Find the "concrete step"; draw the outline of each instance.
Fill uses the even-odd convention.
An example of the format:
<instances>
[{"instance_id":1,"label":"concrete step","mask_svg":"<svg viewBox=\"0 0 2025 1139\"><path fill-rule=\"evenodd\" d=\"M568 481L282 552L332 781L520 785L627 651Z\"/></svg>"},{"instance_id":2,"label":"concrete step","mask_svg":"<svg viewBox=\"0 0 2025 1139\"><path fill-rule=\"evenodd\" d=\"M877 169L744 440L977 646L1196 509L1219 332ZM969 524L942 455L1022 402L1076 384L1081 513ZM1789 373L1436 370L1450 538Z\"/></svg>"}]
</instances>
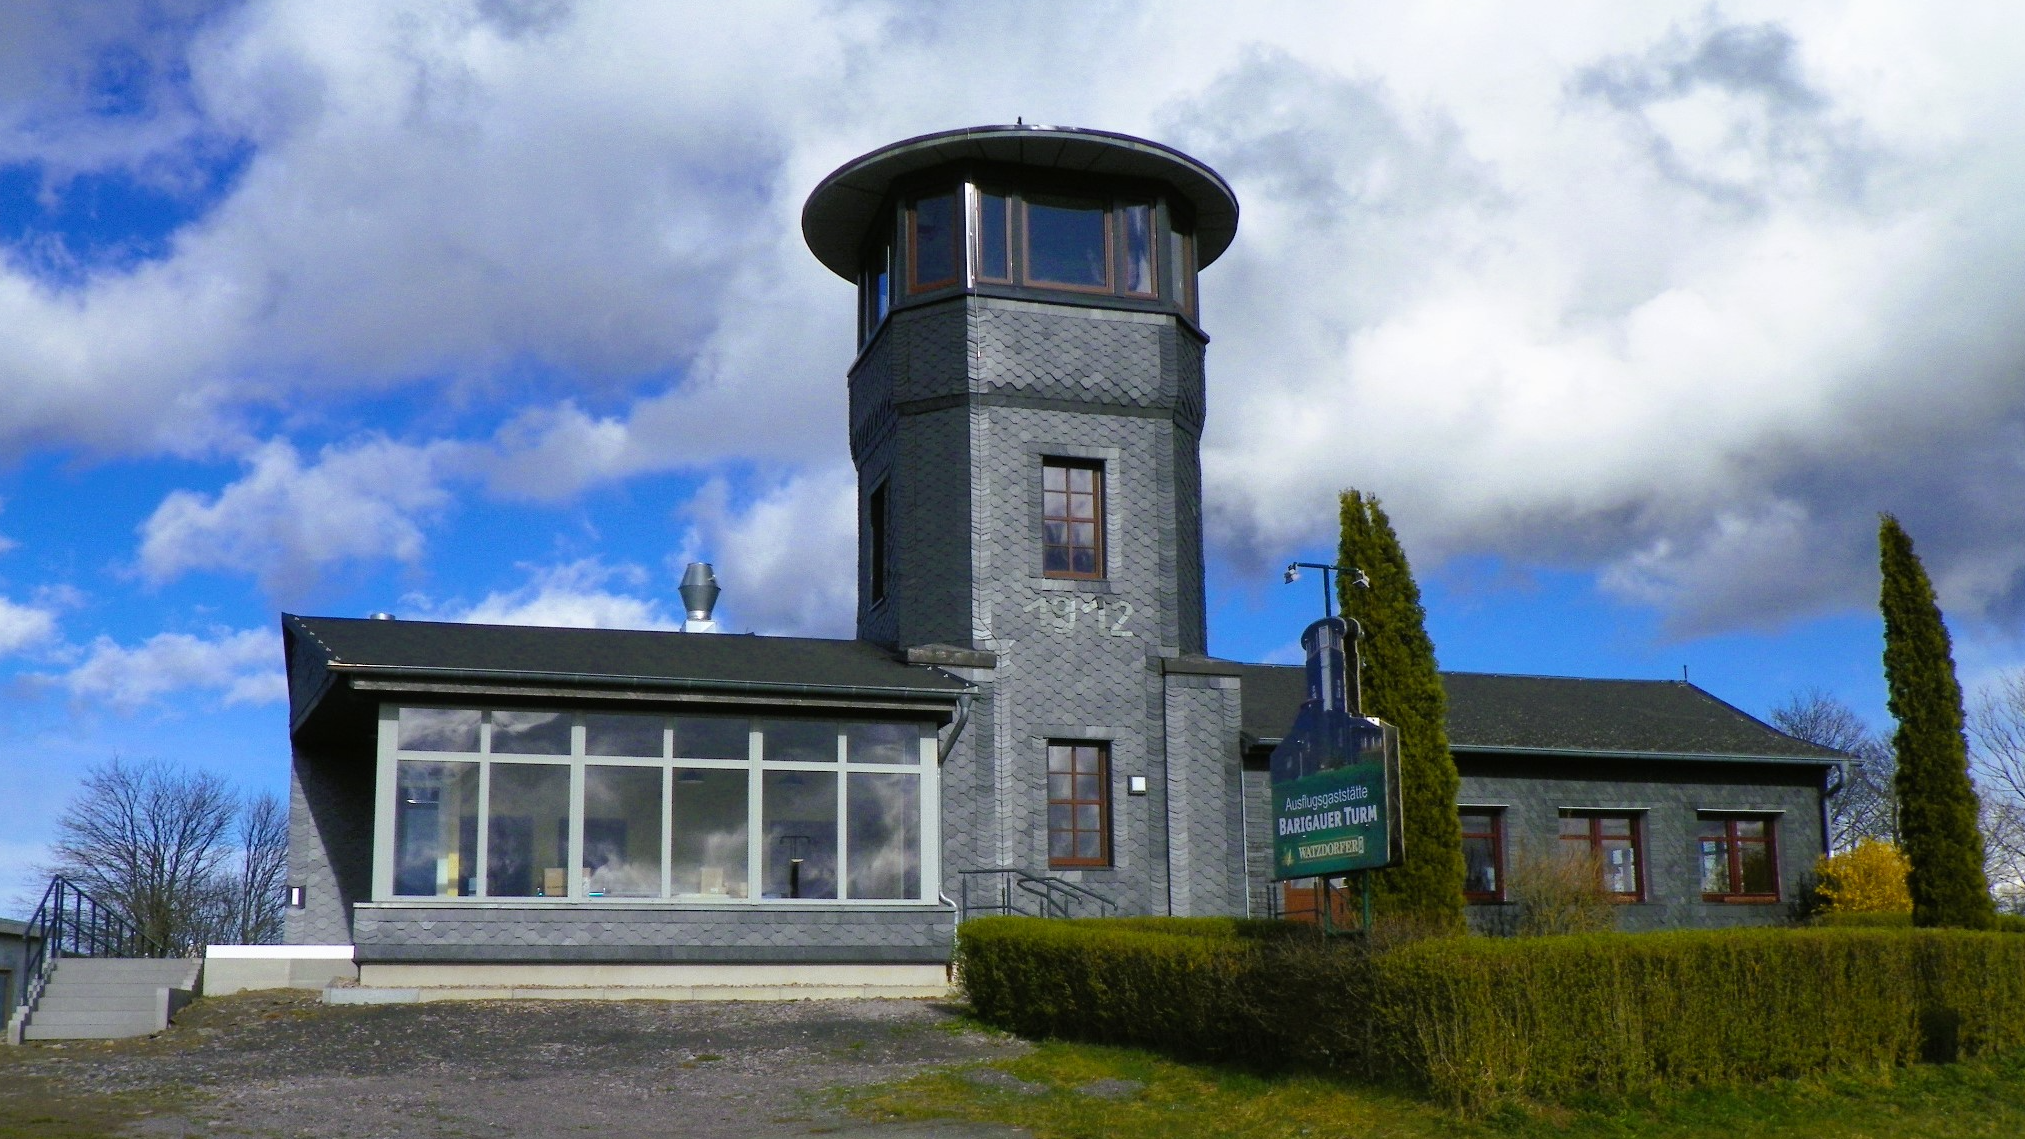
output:
<instances>
[{"instance_id":1,"label":"concrete step","mask_svg":"<svg viewBox=\"0 0 2025 1139\"><path fill-rule=\"evenodd\" d=\"M135 988L133 992L110 993L97 989L88 989L80 991L46 991L37 1004L35 1016L39 1019L50 1013L62 1011L110 1011L129 1010L151 1014L157 1003L157 987Z\"/></svg>"},{"instance_id":2,"label":"concrete step","mask_svg":"<svg viewBox=\"0 0 2025 1139\"><path fill-rule=\"evenodd\" d=\"M153 1019L153 1010L116 1009L112 1010L62 1010L45 1012L38 1008L29 1022L36 1025L114 1025L145 1020L152 1025Z\"/></svg>"},{"instance_id":3,"label":"concrete step","mask_svg":"<svg viewBox=\"0 0 2025 1139\"><path fill-rule=\"evenodd\" d=\"M74 979L56 978L44 987L44 993L72 992L117 993L145 992L161 987L189 987L184 977L171 978L127 980L112 982L81 981Z\"/></svg>"},{"instance_id":4,"label":"concrete step","mask_svg":"<svg viewBox=\"0 0 2025 1139\"><path fill-rule=\"evenodd\" d=\"M177 979L183 977L200 965L196 960L179 958L153 959L64 957L58 960L55 972L56 977L74 980L105 981L123 981L153 978Z\"/></svg>"},{"instance_id":5,"label":"concrete step","mask_svg":"<svg viewBox=\"0 0 2025 1139\"><path fill-rule=\"evenodd\" d=\"M128 1038L149 1035L157 1031L151 1020L146 1022L136 1020L116 1025L49 1025L32 1022L23 1027L22 1036L24 1040L63 1040Z\"/></svg>"}]
</instances>

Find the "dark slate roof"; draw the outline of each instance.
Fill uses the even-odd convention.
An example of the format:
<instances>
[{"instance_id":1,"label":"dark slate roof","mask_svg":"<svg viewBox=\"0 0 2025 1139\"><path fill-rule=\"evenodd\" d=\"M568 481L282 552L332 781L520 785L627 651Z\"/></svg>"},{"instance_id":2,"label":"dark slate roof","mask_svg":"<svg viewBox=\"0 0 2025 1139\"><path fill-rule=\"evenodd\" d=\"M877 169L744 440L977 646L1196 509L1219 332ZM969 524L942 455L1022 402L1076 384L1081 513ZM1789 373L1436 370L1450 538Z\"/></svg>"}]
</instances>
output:
<instances>
[{"instance_id":1,"label":"dark slate roof","mask_svg":"<svg viewBox=\"0 0 2025 1139\"><path fill-rule=\"evenodd\" d=\"M1453 750L1771 758L1802 762L1834 762L1844 758L1840 753L1789 736L1687 682L1574 678L1483 673L1443 672L1448 705L1447 728ZM1264 740L1281 738L1306 694L1302 666L1243 666L1243 728L1251 738Z\"/></svg>"},{"instance_id":2,"label":"dark slate roof","mask_svg":"<svg viewBox=\"0 0 2025 1139\"><path fill-rule=\"evenodd\" d=\"M396 620L284 616L284 624L297 631L299 650L315 646L333 671L457 675L491 678L534 678L575 683L676 684L687 682L778 690L807 689L854 690L955 696L969 687L944 671L899 663L889 651L863 641L654 631L492 625Z\"/></svg>"}]
</instances>

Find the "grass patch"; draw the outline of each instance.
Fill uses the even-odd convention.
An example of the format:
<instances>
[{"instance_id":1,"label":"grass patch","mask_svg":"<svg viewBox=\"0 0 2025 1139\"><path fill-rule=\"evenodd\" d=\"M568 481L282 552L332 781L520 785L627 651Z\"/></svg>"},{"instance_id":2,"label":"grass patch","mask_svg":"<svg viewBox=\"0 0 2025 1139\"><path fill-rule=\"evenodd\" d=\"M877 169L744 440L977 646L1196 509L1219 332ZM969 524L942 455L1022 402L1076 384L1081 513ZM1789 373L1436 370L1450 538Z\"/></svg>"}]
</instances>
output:
<instances>
[{"instance_id":1,"label":"grass patch","mask_svg":"<svg viewBox=\"0 0 2025 1139\"><path fill-rule=\"evenodd\" d=\"M2025 1134L2025 1057L1901 1069L1885 1080L1852 1077L1777 1081L1754 1087L1704 1090L1633 1099L1585 1098L1557 1106L1507 1104L1485 1116L1466 1117L1403 1093L1360 1086L1324 1076L1263 1077L1210 1065L1182 1063L1134 1049L1047 1041L1018 1059L991 1065L1045 1091L1025 1091L1008 1079L993 1087L965 1074L970 1069L942 1070L888 1085L839 1093L845 1107L864 1118L880 1120L954 1119L1011 1124L1032 1129L1038 1139L1187 1139L1194 1136L1263 1139L1356 1135L1390 1139L1734 1139L1777 1139L1831 1135L1851 1139L1994 1139ZM1137 1095L1111 1101L1077 1092L1097 1080L1132 1080L1145 1086Z\"/></svg>"},{"instance_id":2,"label":"grass patch","mask_svg":"<svg viewBox=\"0 0 2025 1139\"><path fill-rule=\"evenodd\" d=\"M45 1077L24 1075L0 1066L0 1139L103 1139L125 1133L127 1129L151 1116L177 1113L189 1104L191 1096L163 1089L144 1093L86 1094L69 1089L59 1081Z\"/></svg>"}]
</instances>

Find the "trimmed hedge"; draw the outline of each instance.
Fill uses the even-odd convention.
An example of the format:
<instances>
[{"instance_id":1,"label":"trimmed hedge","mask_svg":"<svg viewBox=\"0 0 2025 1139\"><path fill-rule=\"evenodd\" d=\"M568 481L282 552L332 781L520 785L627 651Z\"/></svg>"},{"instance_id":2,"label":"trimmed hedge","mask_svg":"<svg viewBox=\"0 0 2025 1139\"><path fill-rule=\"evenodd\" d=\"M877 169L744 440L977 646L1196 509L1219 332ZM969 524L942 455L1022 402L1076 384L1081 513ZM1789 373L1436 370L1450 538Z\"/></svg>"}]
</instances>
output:
<instances>
[{"instance_id":1,"label":"trimmed hedge","mask_svg":"<svg viewBox=\"0 0 2025 1139\"><path fill-rule=\"evenodd\" d=\"M1315 938L1191 925L1166 932L1159 920L1065 922L995 917L965 923L959 931L960 979L978 1017L1024 1035L1141 1046L1191 1058L1239 1061L1265 1067L1318 1067L1357 1077L1405 1081L1457 1106L1476 1109L1509 1097L1557 1099L1585 1092L1629 1093L1816 1073L1881 1071L1914 1062L1986 1055L2025 1047L2025 938L1971 931L1816 928L1571 936L1511 940L1464 937L1427 940L1377 955Z\"/></svg>"}]
</instances>

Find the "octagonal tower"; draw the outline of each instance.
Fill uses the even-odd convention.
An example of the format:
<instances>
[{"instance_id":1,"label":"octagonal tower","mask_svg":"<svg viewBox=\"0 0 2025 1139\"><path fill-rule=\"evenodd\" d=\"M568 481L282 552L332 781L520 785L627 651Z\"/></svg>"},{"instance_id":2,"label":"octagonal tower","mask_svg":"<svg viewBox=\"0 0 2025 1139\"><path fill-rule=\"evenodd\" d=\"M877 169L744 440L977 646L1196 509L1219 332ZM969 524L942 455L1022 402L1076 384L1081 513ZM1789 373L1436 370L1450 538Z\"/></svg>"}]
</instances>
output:
<instances>
[{"instance_id":1,"label":"octagonal tower","mask_svg":"<svg viewBox=\"0 0 2025 1139\"><path fill-rule=\"evenodd\" d=\"M944 780L950 869L1010 865L1103 884L1136 912L1227 912L1242 907L1241 867L1220 867L1193 889L1175 880L1176 828L1194 823L1242 833L1236 811L1236 679L1216 709L1215 741L1176 738L1174 689L1226 680L1201 663L1206 649L1199 450L1204 413L1203 349L1195 276L1232 242L1238 207L1228 184L1197 160L1150 141L1092 130L1019 125L955 130L895 143L849 162L818 185L803 211L804 236L820 261L858 286L858 354L850 372L850 446L860 482L858 635L927 661L965 668L984 695ZM1234 791L1193 789L1188 811L1204 806L1214 818L1175 818L1180 767Z\"/></svg>"}]
</instances>

